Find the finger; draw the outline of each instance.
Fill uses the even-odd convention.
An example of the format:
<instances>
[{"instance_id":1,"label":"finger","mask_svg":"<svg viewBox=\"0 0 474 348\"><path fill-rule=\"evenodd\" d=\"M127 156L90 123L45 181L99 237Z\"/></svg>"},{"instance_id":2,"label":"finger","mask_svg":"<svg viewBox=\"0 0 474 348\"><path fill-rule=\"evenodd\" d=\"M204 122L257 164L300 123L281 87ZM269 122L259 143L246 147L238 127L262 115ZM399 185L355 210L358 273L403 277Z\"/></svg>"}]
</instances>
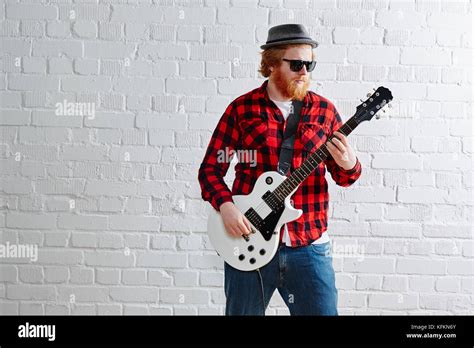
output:
<instances>
[{"instance_id":1,"label":"finger","mask_svg":"<svg viewBox=\"0 0 474 348\"><path fill-rule=\"evenodd\" d=\"M341 153L345 153L346 152L346 148L342 142L338 139L333 137L332 142L341 152Z\"/></svg>"},{"instance_id":2,"label":"finger","mask_svg":"<svg viewBox=\"0 0 474 348\"><path fill-rule=\"evenodd\" d=\"M238 232L242 235L248 235L249 233L249 232L246 227L244 223L243 222L239 222L237 226L235 227Z\"/></svg>"},{"instance_id":3,"label":"finger","mask_svg":"<svg viewBox=\"0 0 474 348\"><path fill-rule=\"evenodd\" d=\"M342 158L342 154L336 146L332 144L331 143L328 147L329 152L334 160L340 160Z\"/></svg>"},{"instance_id":4,"label":"finger","mask_svg":"<svg viewBox=\"0 0 474 348\"><path fill-rule=\"evenodd\" d=\"M246 217L244 216L243 215L243 220L245 225L248 229L250 232L252 229L252 227L250 223Z\"/></svg>"},{"instance_id":5,"label":"finger","mask_svg":"<svg viewBox=\"0 0 474 348\"><path fill-rule=\"evenodd\" d=\"M336 145L332 142L330 140L327 144L327 147L329 151L333 157L342 155L341 154L340 151Z\"/></svg>"},{"instance_id":6,"label":"finger","mask_svg":"<svg viewBox=\"0 0 474 348\"><path fill-rule=\"evenodd\" d=\"M229 235L231 235L233 237L240 237L241 235L240 233L235 231L235 229L229 226L229 227L226 228L227 231Z\"/></svg>"},{"instance_id":7,"label":"finger","mask_svg":"<svg viewBox=\"0 0 474 348\"><path fill-rule=\"evenodd\" d=\"M347 161L349 158L348 152L346 147L342 144L342 142L335 138L334 137L333 141L336 145L339 151L339 158L344 161Z\"/></svg>"},{"instance_id":8,"label":"finger","mask_svg":"<svg viewBox=\"0 0 474 348\"><path fill-rule=\"evenodd\" d=\"M329 153L334 157L335 155L335 147L329 140L326 145Z\"/></svg>"},{"instance_id":9,"label":"finger","mask_svg":"<svg viewBox=\"0 0 474 348\"><path fill-rule=\"evenodd\" d=\"M337 136L338 140L339 140L346 146L348 145L347 138L346 136L338 131L337 131L333 134Z\"/></svg>"}]
</instances>

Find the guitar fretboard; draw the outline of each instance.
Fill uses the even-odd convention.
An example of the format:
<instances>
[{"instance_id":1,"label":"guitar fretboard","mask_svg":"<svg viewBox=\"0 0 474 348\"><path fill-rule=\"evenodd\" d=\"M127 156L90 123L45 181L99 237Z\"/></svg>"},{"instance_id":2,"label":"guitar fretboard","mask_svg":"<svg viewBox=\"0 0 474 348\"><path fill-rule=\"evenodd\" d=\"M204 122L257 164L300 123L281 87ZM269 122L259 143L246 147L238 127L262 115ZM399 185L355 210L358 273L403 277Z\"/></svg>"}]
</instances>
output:
<instances>
[{"instance_id":1,"label":"guitar fretboard","mask_svg":"<svg viewBox=\"0 0 474 348\"><path fill-rule=\"evenodd\" d=\"M298 168L274 190L273 193L276 199L281 203L283 202L285 198L305 180L318 166L322 162L329 156L329 152L327 148L326 142L317 149L311 156L306 159L302 165ZM358 123L354 116L350 119L337 130L346 136L348 136L358 125ZM331 135L328 140L332 140L336 136Z\"/></svg>"}]
</instances>

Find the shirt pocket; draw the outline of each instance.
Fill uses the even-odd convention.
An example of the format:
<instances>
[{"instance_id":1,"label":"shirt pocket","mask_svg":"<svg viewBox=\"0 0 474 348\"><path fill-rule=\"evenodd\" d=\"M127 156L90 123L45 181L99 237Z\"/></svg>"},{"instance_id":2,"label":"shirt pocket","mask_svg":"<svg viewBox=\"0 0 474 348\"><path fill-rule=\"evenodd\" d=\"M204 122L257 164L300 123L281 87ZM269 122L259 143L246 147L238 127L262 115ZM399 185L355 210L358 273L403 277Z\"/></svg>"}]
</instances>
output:
<instances>
[{"instance_id":1,"label":"shirt pocket","mask_svg":"<svg viewBox=\"0 0 474 348\"><path fill-rule=\"evenodd\" d=\"M301 122L299 130L299 134L302 147L302 155L304 159L314 152L322 145L326 142L328 133L328 125L324 121L324 117L318 117L312 120L305 122Z\"/></svg>"},{"instance_id":2,"label":"shirt pocket","mask_svg":"<svg viewBox=\"0 0 474 348\"><path fill-rule=\"evenodd\" d=\"M267 138L268 126L266 121L261 118L256 117L249 119L245 119L240 122L240 126L242 131L241 144L242 142L242 148L247 149L257 149L267 144Z\"/></svg>"}]
</instances>

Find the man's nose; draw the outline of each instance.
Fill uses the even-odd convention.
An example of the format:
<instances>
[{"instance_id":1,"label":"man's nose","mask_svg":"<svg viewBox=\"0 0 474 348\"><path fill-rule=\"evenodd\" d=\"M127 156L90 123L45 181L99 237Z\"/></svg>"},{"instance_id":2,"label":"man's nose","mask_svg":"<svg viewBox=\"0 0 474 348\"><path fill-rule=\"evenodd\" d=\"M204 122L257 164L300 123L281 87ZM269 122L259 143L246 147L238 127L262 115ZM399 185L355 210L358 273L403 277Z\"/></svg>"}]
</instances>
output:
<instances>
[{"instance_id":1,"label":"man's nose","mask_svg":"<svg viewBox=\"0 0 474 348\"><path fill-rule=\"evenodd\" d=\"M300 69L299 74L302 75L307 75L308 73L306 67L306 65L303 65L302 69Z\"/></svg>"}]
</instances>

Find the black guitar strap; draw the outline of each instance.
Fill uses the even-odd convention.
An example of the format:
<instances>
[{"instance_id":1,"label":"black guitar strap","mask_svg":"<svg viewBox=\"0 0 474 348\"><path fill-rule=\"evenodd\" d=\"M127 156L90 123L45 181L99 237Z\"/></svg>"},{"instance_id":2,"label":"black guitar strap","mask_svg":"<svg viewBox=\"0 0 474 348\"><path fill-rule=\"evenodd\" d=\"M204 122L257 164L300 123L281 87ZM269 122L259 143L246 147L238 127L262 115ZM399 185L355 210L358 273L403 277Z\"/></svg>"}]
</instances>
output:
<instances>
[{"instance_id":1,"label":"black guitar strap","mask_svg":"<svg viewBox=\"0 0 474 348\"><path fill-rule=\"evenodd\" d=\"M294 147L295 136L300 117L300 115L303 103L302 101L294 100L292 102L292 107L289 114L281 148L280 150L279 161L278 165L277 170L281 175L287 175L291 167Z\"/></svg>"}]
</instances>

